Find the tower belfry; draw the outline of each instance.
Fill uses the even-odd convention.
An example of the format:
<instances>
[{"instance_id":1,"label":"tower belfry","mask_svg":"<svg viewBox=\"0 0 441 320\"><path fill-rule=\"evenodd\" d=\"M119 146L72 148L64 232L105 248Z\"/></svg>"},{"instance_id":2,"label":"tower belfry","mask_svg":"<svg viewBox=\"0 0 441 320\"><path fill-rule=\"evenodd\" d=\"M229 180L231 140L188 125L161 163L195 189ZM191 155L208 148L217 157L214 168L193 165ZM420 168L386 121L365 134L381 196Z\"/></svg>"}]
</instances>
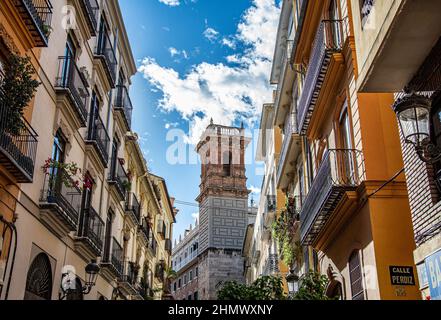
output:
<instances>
[{"instance_id":1,"label":"tower belfry","mask_svg":"<svg viewBox=\"0 0 441 320\"><path fill-rule=\"evenodd\" d=\"M243 268L242 247L247 226L248 198L250 192L247 188L247 181L245 165L245 151L251 140L245 136L245 131L243 127L239 128L216 125L212 121L202 136L196 150L202 159L200 193L198 197L200 219L199 240L199 292L202 299L216 299L217 289L222 282L233 280L243 282Z\"/></svg>"}]
</instances>

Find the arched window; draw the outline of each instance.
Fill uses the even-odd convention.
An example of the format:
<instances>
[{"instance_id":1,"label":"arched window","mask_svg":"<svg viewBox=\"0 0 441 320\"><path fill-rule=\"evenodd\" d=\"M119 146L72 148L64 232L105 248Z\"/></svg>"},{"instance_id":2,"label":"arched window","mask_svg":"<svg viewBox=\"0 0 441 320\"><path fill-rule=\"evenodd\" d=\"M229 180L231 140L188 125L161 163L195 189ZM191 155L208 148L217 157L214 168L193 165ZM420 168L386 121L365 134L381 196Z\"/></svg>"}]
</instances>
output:
<instances>
[{"instance_id":1,"label":"arched window","mask_svg":"<svg viewBox=\"0 0 441 320\"><path fill-rule=\"evenodd\" d=\"M51 300L52 294L53 279L52 278L52 268L48 257L45 253L41 253L37 255L30 266L27 276L25 295L24 300Z\"/></svg>"},{"instance_id":2,"label":"arched window","mask_svg":"<svg viewBox=\"0 0 441 320\"><path fill-rule=\"evenodd\" d=\"M360 255L358 250L353 252L349 259L349 263L350 281L351 286L352 300L364 300L363 277L362 273Z\"/></svg>"}]
</instances>

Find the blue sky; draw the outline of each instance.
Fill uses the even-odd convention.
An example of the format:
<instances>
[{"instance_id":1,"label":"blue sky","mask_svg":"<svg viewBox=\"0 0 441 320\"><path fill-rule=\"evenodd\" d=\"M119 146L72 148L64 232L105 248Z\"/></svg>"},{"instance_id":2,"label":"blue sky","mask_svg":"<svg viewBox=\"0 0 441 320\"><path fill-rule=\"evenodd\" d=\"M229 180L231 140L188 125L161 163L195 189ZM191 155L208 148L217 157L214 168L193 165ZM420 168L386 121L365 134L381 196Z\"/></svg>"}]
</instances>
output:
<instances>
[{"instance_id":1,"label":"blue sky","mask_svg":"<svg viewBox=\"0 0 441 320\"><path fill-rule=\"evenodd\" d=\"M200 175L200 164L174 164L167 160L167 152L174 141L167 141L167 135L180 132L187 150L193 150L195 143L212 117L215 123L227 125L239 125L243 120L250 133L258 126L262 104L271 101L272 91L268 80L270 71L279 12L276 0L119 0L134 55L139 71L132 80L131 97L134 105L133 126L140 137L141 147L152 171L166 179L170 194L178 200L194 203L199 191ZM193 222L198 207L178 204L180 211L174 231L175 239ZM248 185L255 193L254 198L258 201L262 177L259 173L260 164L247 165ZM248 153L248 161L253 160L255 150L254 143Z\"/></svg>"}]
</instances>

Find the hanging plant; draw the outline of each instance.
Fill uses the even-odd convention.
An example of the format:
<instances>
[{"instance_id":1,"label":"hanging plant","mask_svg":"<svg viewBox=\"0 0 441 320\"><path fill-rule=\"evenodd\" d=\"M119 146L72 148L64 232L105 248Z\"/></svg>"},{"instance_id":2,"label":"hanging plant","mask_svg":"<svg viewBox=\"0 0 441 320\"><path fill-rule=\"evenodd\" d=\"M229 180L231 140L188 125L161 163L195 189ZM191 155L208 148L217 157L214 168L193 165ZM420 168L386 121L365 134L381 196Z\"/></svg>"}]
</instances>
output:
<instances>
[{"instance_id":1,"label":"hanging plant","mask_svg":"<svg viewBox=\"0 0 441 320\"><path fill-rule=\"evenodd\" d=\"M286 207L281 213L279 217L273 222L272 229L273 238L277 241L280 255L283 262L288 266L294 265L294 262L298 262L301 258L302 251L300 242L295 240L295 229L296 214L294 202L294 198L287 198Z\"/></svg>"},{"instance_id":2,"label":"hanging plant","mask_svg":"<svg viewBox=\"0 0 441 320\"><path fill-rule=\"evenodd\" d=\"M75 162L67 163L61 163L50 158L45 161L43 168L43 172L50 177L50 185L56 185L57 182L62 183L65 187L70 188L75 188L83 190L86 189L91 189L93 185L93 181L88 177L83 175L81 170ZM56 174L53 173L56 172Z\"/></svg>"},{"instance_id":3,"label":"hanging plant","mask_svg":"<svg viewBox=\"0 0 441 320\"><path fill-rule=\"evenodd\" d=\"M24 113L24 109L28 106L40 84L41 83L34 79L35 71L28 56L23 57L13 54L10 56L6 65L4 76L0 83L0 91L2 95L0 103L1 108L6 108L7 110L1 116L6 115L2 121L2 125L5 131L13 135L19 135L25 126L22 118Z\"/></svg>"}]
</instances>

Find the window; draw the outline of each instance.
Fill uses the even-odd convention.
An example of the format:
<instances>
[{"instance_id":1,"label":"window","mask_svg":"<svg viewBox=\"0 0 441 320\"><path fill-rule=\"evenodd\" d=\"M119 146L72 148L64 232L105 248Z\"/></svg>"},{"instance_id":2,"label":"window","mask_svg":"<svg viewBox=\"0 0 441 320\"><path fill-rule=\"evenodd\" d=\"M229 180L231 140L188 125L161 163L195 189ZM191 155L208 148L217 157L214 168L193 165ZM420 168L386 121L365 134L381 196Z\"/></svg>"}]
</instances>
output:
<instances>
[{"instance_id":1,"label":"window","mask_svg":"<svg viewBox=\"0 0 441 320\"><path fill-rule=\"evenodd\" d=\"M29 268L27 275L24 300L51 300L52 296L52 287L53 283L52 274L52 269L50 261L48 255L41 253L35 257Z\"/></svg>"},{"instance_id":2,"label":"window","mask_svg":"<svg viewBox=\"0 0 441 320\"><path fill-rule=\"evenodd\" d=\"M231 176L232 172L231 173L232 157L232 152L228 151L223 153L222 166L223 164L223 176Z\"/></svg>"},{"instance_id":3,"label":"window","mask_svg":"<svg viewBox=\"0 0 441 320\"><path fill-rule=\"evenodd\" d=\"M195 277L198 277L198 267L196 267L195 272Z\"/></svg>"},{"instance_id":4,"label":"window","mask_svg":"<svg viewBox=\"0 0 441 320\"><path fill-rule=\"evenodd\" d=\"M187 283L187 275L184 275L184 287Z\"/></svg>"},{"instance_id":5,"label":"window","mask_svg":"<svg viewBox=\"0 0 441 320\"><path fill-rule=\"evenodd\" d=\"M198 292L196 291L195 293L194 291L193 300L198 300Z\"/></svg>"},{"instance_id":6,"label":"window","mask_svg":"<svg viewBox=\"0 0 441 320\"><path fill-rule=\"evenodd\" d=\"M180 289L182 286L182 281L181 277L178 281L178 288Z\"/></svg>"},{"instance_id":7,"label":"window","mask_svg":"<svg viewBox=\"0 0 441 320\"><path fill-rule=\"evenodd\" d=\"M190 271L189 274L189 281L191 282L193 279L193 271Z\"/></svg>"},{"instance_id":8,"label":"window","mask_svg":"<svg viewBox=\"0 0 441 320\"><path fill-rule=\"evenodd\" d=\"M112 147L111 164L110 171L110 175L112 180L116 178L116 173L118 156L119 142L117 138L115 137L113 140Z\"/></svg>"},{"instance_id":9,"label":"window","mask_svg":"<svg viewBox=\"0 0 441 320\"><path fill-rule=\"evenodd\" d=\"M177 291L177 284L178 283L174 282L174 291Z\"/></svg>"},{"instance_id":10,"label":"window","mask_svg":"<svg viewBox=\"0 0 441 320\"><path fill-rule=\"evenodd\" d=\"M113 210L109 209L106 222L105 240L104 249L104 257L103 257L105 262L110 262L111 260L111 256L110 252L111 248L112 230L113 219L114 215Z\"/></svg>"},{"instance_id":11,"label":"window","mask_svg":"<svg viewBox=\"0 0 441 320\"><path fill-rule=\"evenodd\" d=\"M64 163L65 159L66 141L61 131L62 130L58 130L54 138L54 141L52 153L52 160L57 163ZM49 184L50 194L60 192L63 187L62 183L60 183L62 179L58 178L63 174L60 169L55 166L54 168L51 168L49 173L51 177Z\"/></svg>"},{"instance_id":12,"label":"window","mask_svg":"<svg viewBox=\"0 0 441 320\"><path fill-rule=\"evenodd\" d=\"M99 119L100 115L99 116L100 103L99 99L95 91L93 91L92 94L91 106L90 115L89 136L89 140L95 140L97 131L98 129L98 124L97 120Z\"/></svg>"},{"instance_id":13,"label":"window","mask_svg":"<svg viewBox=\"0 0 441 320\"><path fill-rule=\"evenodd\" d=\"M359 251L354 251L350 257L349 260L350 283L351 284L352 300L364 300L363 280L361 266L361 262L360 258Z\"/></svg>"}]
</instances>

